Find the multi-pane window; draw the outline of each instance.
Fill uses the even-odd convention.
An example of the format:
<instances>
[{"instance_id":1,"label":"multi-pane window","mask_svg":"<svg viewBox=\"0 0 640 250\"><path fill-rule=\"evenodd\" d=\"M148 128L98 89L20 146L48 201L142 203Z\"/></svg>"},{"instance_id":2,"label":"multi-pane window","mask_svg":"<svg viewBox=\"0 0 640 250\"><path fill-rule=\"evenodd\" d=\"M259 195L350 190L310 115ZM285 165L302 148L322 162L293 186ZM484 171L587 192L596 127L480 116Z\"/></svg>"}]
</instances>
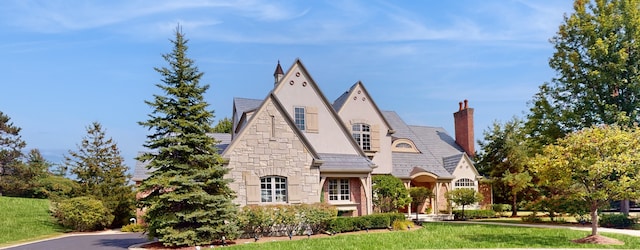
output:
<instances>
[{"instance_id":1,"label":"multi-pane window","mask_svg":"<svg viewBox=\"0 0 640 250\"><path fill-rule=\"evenodd\" d=\"M303 107L295 107L294 110L294 116L295 124L297 127L299 129L303 131L306 129L305 118L305 108Z\"/></svg>"},{"instance_id":2,"label":"multi-pane window","mask_svg":"<svg viewBox=\"0 0 640 250\"><path fill-rule=\"evenodd\" d=\"M285 177L267 176L269 177L261 177L261 202L287 202L287 181Z\"/></svg>"},{"instance_id":3,"label":"multi-pane window","mask_svg":"<svg viewBox=\"0 0 640 250\"><path fill-rule=\"evenodd\" d=\"M371 149L371 130L369 125L361 123L357 123L352 125L352 135L353 137L361 148L366 151L370 151Z\"/></svg>"},{"instance_id":4,"label":"multi-pane window","mask_svg":"<svg viewBox=\"0 0 640 250\"><path fill-rule=\"evenodd\" d=\"M349 180L347 179L330 179L329 182L328 186L329 200L332 201L350 201Z\"/></svg>"},{"instance_id":5,"label":"multi-pane window","mask_svg":"<svg viewBox=\"0 0 640 250\"><path fill-rule=\"evenodd\" d=\"M472 180L467 178L463 178L456 181L455 180L454 187L457 188L474 188L475 186L475 182Z\"/></svg>"}]
</instances>

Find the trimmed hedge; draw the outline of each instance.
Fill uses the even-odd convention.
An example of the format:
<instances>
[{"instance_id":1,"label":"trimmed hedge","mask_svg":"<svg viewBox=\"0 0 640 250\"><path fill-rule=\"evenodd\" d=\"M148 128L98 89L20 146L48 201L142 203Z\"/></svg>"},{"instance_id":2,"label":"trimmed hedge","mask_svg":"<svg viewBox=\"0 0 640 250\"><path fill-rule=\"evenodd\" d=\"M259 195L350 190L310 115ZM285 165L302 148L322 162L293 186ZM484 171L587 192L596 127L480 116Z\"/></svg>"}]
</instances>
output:
<instances>
[{"instance_id":1,"label":"trimmed hedge","mask_svg":"<svg viewBox=\"0 0 640 250\"><path fill-rule=\"evenodd\" d=\"M242 238L246 238L270 236L301 235L310 233L314 234L325 231L329 222L337 216L337 209L327 204L318 203L314 204L284 205L272 205L262 206L252 205L243 207L238 216L240 227L243 231Z\"/></svg>"},{"instance_id":2,"label":"trimmed hedge","mask_svg":"<svg viewBox=\"0 0 640 250\"><path fill-rule=\"evenodd\" d=\"M497 216L496 212L492 210L464 210L464 217L467 219L491 218L496 218ZM461 220L462 218L462 210L453 210L452 212L454 215L454 219L457 220Z\"/></svg>"},{"instance_id":3,"label":"trimmed hedge","mask_svg":"<svg viewBox=\"0 0 640 250\"><path fill-rule=\"evenodd\" d=\"M382 213L380 214L375 214L356 217L337 217L330 221L327 230L332 233L338 233L356 231L364 230L369 229L381 229L390 228L393 223L397 221L406 221L404 214L396 213Z\"/></svg>"}]
</instances>

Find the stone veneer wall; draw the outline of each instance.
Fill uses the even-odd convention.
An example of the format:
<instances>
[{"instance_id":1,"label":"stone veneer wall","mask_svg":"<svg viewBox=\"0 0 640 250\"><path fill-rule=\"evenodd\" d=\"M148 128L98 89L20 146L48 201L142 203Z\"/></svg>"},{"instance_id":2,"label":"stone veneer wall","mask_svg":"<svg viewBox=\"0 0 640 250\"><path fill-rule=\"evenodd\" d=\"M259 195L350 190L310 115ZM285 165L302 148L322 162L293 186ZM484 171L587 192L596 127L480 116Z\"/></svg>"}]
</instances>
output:
<instances>
[{"instance_id":1,"label":"stone veneer wall","mask_svg":"<svg viewBox=\"0 0 640 250\"><path fill-rule=\"evenodd\" d=\"M253 121L249 123L240 137L233 139L241 141L233 142L229 151L223 156L229 159L228 167L231 171L224 177L234 179L230 186L236 192L237 198L233 201L241 206L252 204L260 204L260 177L269 176L280 176L287 177L288 204L320 202L320 177L319 168L311 166L313 158L301 141L289 126L273 103L268 98L266 106L253 116Z\"/></svg>"}]
</instances>

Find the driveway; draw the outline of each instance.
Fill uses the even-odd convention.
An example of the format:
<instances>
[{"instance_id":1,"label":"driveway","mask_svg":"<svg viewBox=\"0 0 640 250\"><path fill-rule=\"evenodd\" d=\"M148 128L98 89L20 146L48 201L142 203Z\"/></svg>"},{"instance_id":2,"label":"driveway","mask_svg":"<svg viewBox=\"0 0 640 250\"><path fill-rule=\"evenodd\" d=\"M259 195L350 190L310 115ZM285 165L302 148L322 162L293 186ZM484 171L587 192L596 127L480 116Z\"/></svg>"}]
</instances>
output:
<instances>
[{"instance_id":1,"label":"driveway","mask_svg":"<svg viewBox=\"0 0 640 250\"><path fill-rule=\"evenodd\" d=\"M29 243L22 245L4 248L0 248L0 249L11 250L54 250L77 249L102 250L117 250L128 249L129 246L146 242L148 242L146 235L142 235L141 233L124 233L113 231L109 231L107 232L92 234L84 234L66 235L59 238L50 239Z\"/></svg>"}]
</instances>

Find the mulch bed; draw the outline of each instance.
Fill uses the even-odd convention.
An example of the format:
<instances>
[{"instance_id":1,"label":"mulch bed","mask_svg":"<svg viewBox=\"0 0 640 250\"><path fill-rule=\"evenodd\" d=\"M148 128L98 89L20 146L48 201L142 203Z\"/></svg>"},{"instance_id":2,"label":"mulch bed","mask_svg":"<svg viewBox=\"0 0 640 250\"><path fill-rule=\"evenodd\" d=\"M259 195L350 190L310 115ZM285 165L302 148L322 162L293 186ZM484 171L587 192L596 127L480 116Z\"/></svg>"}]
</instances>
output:
<instances>
[{"instance_id":1,"label":"mulch bed","mask_svg":"<svg viewBox=\"0 0 640 250\"><path fill-rule=\"evenodd\" d=\"M196 247L167 247L163 245L159 242L153 242L140 246L140 248L155 250L192 250ZM290 240L287 236L280 237L261 237L256 243L261 243L277 241L283 241ZM247 239L242 239L230 240L226 241L227 245L249 244L256 242L252 237ZM340 235L359 234L368 233L372 233L389 232L389 229L372 229L367 232L365 230L353 232L348 232L337 234ZM291 240L301 240L309 238L314 238L331 237L331 235L325 234L316 234L309 236L293 236ZM218 241L213 244L216 248L223 244ZM422 227L415 225L410 230L416 230ZM202 249L206 249L210 247L207 245L202 247Z\"/></svg>"},{"instance_id":2,"label":"mulch bed","mask_svg":"<svg viewBox=\"0 0 640 250\"><path fill-rule=\"evenodd\" d=\"M599 235L592 235L581 239L573 240L571 241L575 243L593 244L614 245L624 245L624 242L623 242L619 240Z\"/></svg>"}]
</instances>

